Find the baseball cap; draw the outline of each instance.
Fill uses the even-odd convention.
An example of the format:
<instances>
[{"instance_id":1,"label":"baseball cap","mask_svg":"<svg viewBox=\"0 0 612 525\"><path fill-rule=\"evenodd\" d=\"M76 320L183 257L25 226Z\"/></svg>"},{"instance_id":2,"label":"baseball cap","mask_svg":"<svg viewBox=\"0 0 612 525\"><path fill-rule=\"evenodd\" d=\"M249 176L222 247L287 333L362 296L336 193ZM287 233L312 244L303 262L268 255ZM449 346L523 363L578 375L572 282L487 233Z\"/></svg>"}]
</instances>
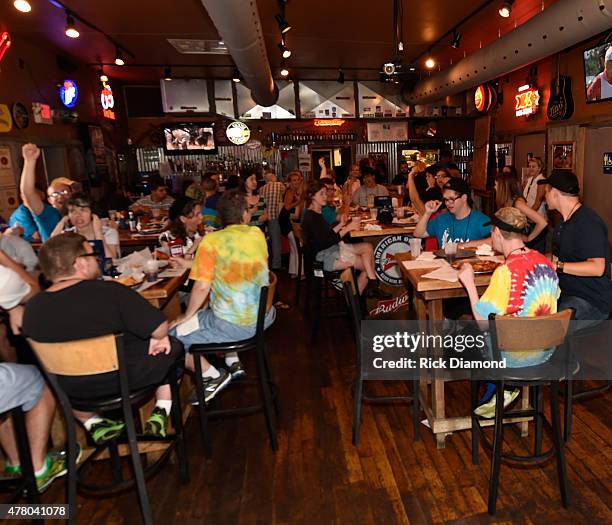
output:
<instances>
[{"instance_id":1,"label":"baseball cap","mask_svg":"<svg viewBox=\"0 0 612 525\"><path fill-rule=\"evenodd\" d=\"M470 195L470 188L467 182L462 179L458 178L452 178L444 185L443 190L452 190L462 195Z\"/></svg>"},{"instance_id":2,"label":"baseball cap","mask_svg":"<svg viewBox=\"0 0 612 525\"><path fill-rule=\"evenodd\" d=\"M70 187L77 182L66 177L56 177L50 182L49 186L60 185L65 185Z\"/></svg>"},{"instance_id":3,"label":"baseball cap","mask_svg":"<svg viewBox=\"0 0 612 525\"><path fill-rule=\"evenodd\" d=\"M541 179L537 181L537 185L547 184L565 193L574 195L578 195L580 191L579 182L577 177L573 172L565 170L554 169L549 177Z\"/></svg>"}]
</instances>

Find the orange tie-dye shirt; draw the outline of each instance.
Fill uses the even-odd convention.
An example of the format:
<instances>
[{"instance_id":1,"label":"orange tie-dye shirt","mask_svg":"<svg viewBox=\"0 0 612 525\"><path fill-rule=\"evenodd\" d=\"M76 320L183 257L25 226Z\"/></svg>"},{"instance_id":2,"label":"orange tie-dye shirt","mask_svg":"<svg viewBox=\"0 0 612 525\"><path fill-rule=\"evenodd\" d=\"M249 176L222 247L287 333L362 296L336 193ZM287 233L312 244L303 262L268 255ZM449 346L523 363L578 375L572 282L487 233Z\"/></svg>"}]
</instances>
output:
<instances>
[{"instance_id":1,"label":"orange tie-dye shirt","mask_svg":"<svg viewBox=\"0 0 612 525\"><path fill-rule=\"evenodd\" d=\"M240 326L248 326L256 324L260 289L269 284L268 253L265 237L259 228L246 225L231 225L221 230L207 234L200 243L195 256L190 278L194 280L211 283L210 305L216 317Z\"/></svg>"}]
</instances>

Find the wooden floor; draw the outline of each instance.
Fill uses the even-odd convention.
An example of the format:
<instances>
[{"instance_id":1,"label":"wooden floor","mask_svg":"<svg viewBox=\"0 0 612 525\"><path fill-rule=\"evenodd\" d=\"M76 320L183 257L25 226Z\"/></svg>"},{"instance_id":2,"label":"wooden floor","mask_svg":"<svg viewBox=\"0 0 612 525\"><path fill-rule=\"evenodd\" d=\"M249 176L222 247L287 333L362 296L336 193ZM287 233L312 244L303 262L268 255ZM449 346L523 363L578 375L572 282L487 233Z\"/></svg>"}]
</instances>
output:
<instances>
[{"instance_id":1,"label":"wooden floor","mask_svg":"<svg viewBox=\"0 0 612 525\"><path fill-rule=\"evenodd\" d=\"M610 395L575 404L574 431L567 453L571 506L567 511L561 507L554 462L549 462L542 467L519 468L502 465L497 517L491 519L486 509L489 457L481 450L481 466L471 465L469 432L461 432L448 437L446 449L438 450L430 432L422 425L422 441L413 443L409 406L364 406L361 443L357 449L351 443L352 403L351 383L354 375L354 352L348 325L342 318L324 322L319 345L310 348L302 316L295 309L280 312L269 334L272 365L280 390L279 450L275 455L269 448L263 414L212 423L213 460L205 460L201 451L197 419L192 418L187 429L191 482L182 487L174 464L169 463L147 484L157 524L406 524L449 523L456 524L513 523L555 524L562 523L612 523L612 447ZM94 499L79 497L79 524L140 524L137 494L128 493L114 498ZM456 383L449 386L448 405L450 414L467 414L468 384ZM46 502L63 502L63 484L59 481L43 496ZM505 434L507 446L515 450L525 449L517 431L509 428ZM376 393L405 391L403 382L372 385ZM228 390L221 395L223 404L236 395ZM285 282L285 300L292 284Z\"/></svg>"}]
</instances>

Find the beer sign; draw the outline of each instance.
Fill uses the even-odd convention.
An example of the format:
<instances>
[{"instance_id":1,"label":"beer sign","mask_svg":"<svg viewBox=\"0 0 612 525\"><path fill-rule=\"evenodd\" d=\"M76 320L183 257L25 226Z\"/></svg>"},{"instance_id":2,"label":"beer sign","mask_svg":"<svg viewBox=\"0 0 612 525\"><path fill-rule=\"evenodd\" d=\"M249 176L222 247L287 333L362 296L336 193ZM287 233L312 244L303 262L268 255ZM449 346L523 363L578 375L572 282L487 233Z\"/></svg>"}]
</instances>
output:
<instances>
[{"instance_id":1,"label":"beer sign","mask_svg":"<svg viewBox=\"0 0 612 525\"><path fill-rule=\"evenodd\" d=\"M515 96L515 113L516 117L528 116L536 113L540 103L540 98L539 90L529 85L524 85L518 88L518 92Z\"/></svg>"}]
</instances>

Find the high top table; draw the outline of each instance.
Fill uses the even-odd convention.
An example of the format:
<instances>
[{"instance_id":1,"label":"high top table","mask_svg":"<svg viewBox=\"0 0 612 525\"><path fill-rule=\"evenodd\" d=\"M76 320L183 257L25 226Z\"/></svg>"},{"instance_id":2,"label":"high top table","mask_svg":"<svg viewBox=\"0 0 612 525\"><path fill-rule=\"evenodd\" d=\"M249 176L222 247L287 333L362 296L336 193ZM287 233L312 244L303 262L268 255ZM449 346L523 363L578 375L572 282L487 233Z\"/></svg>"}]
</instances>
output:
<instances>
[{"instance_id":1,"label":"high top table","mask_svg":"<svg viewBox=\"0 0 612 525\"><path fill-rule=\"evenodd\" d=\"M401 262L412 260L411 253L395 253L398 266L406 286L414 289L417 316L419 320L428 320L440 321L444 320L443 309L443 300L452 298L467 297L464 287L460 282L451 282L421 277L437 268L406 269ZM435 371L430 381L421 381L420 403L425 413L430 426L436 438L438 448L444 448L446 435L454 431L471 429L471 416L447 417L445 410L445 380L436 376ZM480 274L475 276L475 283L480 296L489 284L492 274ZM506 422L522 422L521 431L526 436L528 418L505 419ZM522 394L522 407L527 409L529 400L528 389L524 388ZM482 422L483 426L493 425L493 420Z\"/></svg>"}]
</instances>

